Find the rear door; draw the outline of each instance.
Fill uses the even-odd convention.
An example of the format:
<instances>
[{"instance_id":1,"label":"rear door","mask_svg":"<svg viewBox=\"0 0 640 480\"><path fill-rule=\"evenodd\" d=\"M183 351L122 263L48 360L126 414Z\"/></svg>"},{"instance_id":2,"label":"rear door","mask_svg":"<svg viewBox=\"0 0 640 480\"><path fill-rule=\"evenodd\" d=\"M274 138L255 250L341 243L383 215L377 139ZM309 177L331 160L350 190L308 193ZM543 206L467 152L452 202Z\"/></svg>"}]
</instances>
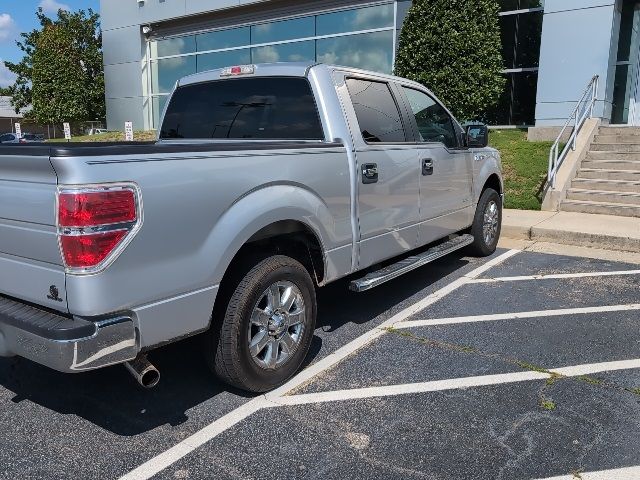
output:
<instances>
[{"instance_id":1,"label":"rear door","mask_svg":"<svg viewBox=\"0 0 640 480\"><path fill-rule=\"evenodd\" d=\"M405 130L405 122L397 101L394 88L386 81L345 74L340 81L344 82L342 91L347 117L354 141L358 175L357 205L360 238L359 247L359 267L363 268L415 248L417 244L419 211L419 170L414 146L408 143Z\"/></svg>"},{"instance_id":2,"label":"rear door","mask_svg":"<svg viewBox=\"0 0 640 480\"><path fill-rule=\"evenodd\" d=\"M61 311L67 311L65 287L65 273L58 247L55 212L57 181L57 177L49 159L49 149L45 147L17 146L0 146L0 294L11 296Z\"/></svg>"},{"instance_id":3,"label":"rear door","mask_svg":"<svg viewBox=\"0 0 640 480\"><path fill-rule=\"evenodd\" d=\"M462 129L451 115L436 99L426 92L412 87L400 86L407 108L411 115L412 128L414 129L420 167L420 215L419 244L423 245L466 228L471 224L473 212L472 199L472 155L463 143Z\"/></svg>"}]
</instances>

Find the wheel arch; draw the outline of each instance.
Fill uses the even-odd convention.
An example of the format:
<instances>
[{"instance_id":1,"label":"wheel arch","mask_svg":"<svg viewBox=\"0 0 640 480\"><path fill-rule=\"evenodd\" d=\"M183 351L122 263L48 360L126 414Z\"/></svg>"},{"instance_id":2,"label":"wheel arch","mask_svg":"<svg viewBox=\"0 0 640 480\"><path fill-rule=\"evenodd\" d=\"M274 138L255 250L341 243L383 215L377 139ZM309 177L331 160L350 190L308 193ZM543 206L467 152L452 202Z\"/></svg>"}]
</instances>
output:
<instances>
[{"instance_id":1,"label":"wheel arch","mask_svg":"<svg viewBox=\"0 0 640 480\"><path fill-rule=\"evenodd\" d=\"M480 196L486 189L491 188L499 194L503 194L503 186L502 182L500 178L496 173L492 173L487 179L484 184L480 192Z\"/></svg>"}]
</instances>

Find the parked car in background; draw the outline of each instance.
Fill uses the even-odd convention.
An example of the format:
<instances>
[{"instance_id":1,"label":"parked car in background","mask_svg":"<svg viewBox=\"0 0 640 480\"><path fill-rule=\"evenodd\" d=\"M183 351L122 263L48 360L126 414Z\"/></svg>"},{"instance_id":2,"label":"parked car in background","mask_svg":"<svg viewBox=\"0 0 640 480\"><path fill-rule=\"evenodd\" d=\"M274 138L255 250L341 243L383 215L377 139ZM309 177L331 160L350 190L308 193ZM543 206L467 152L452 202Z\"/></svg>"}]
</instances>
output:
<instances>
[{"instance_id":1,"label":"parked car in background","mask_svg":"<svg viewBox=\"0 0 640 480\"><path fill-rule=\"evenodd\" d=\"M1 135L0 136L0 143L4 144L8 144L27 143L25 142L20 142L20 140L16 134L12 133L6 133Z\"/></svg>"},{"instance_id":2,"label":"parked car in background","mask_svg":"<svg viewBox=\"0 0 640 480\"><path fill-rule=\"evenodd\" d=\"M0 144L17 144L21 143L23 144L27 143L44 142L45 140L44 135L40 134L23 133L20 138L14 133L7 133L0 135Z\"/></svg>"},{"instance_id":3,"label":"parked car in background","mask_svg":"<svg viewBox=\"0 0 640 480\"><path fill-rule=\"evenodd\" d=\"M91 135L103 134L108 132L107 129L103 128L92 128L88 131L88 135L93 136Z\"/></svg>"},{"instance_id":4,"label":"parked car in background","mask_svg":"<svg viewBox=\"0 0 640 480\"><path fill-rule=\"evenodd\" d=\"M23 143L44 142L45 138L43 134L38 134L26 133L22 135L21 140L25 141L20 143Z\"/></svg>"},{"instance_id":5,"label":"parked car in background","mask_svg":"<svg viewBox=\"0 0 640 480\"><path fill-rule=\"evenodd\" d=\"M500 235L503 186L499 152L487 146L487 126L462 127L440 101L422 85L402 78L343 67L303 63L235 66L181 78L170 98L156 143L4 146L0 148L0 302L0 356L19 355L64 372L79 372L124 362L143 386L155 386L160 375L144 356L150 349L206 331L205 355L214 373L227 383L252 392L265 392L282 384L302 367L314 334L316 318L316 289L357 272L349 287L356 292L368 290L463 247L479 257L494 253Z\"/></svg>"}]
</instances>

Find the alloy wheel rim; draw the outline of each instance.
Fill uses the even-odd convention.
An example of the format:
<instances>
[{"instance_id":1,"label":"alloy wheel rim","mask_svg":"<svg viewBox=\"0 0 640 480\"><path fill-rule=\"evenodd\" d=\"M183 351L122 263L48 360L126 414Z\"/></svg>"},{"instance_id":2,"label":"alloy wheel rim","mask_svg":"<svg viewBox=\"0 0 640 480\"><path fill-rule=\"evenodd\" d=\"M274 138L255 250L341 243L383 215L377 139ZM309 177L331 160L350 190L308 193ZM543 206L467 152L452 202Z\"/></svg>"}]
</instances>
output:
<instances>
[{"instance_id":1,"label":"alloy wheel rim","mask_svg":"<svg viewBox=\"0 0 640 480\"><path fill-rule=\"evenodd\" d=\"M306 322L304 299L300 289L290 281L278 281L269 286L262 294L254 306L248 328L248 344L251 357L255 364L264 369L275 370L285 363L297 350L302 340L302 336Z\"/></svg>"},{"instance_id":2,"label":"alloy wheel rim","mask_svg":"<svg viewBox=\"0 0 640 480\"><path fill-rule=\"evenodd\" d=\"M493 243L497 235L499 223L499 210L498 206L496 202L491 200L485 209L484 215L483 228L483 235L485 244L490 245Z\"/></svg>"}]
</instances>

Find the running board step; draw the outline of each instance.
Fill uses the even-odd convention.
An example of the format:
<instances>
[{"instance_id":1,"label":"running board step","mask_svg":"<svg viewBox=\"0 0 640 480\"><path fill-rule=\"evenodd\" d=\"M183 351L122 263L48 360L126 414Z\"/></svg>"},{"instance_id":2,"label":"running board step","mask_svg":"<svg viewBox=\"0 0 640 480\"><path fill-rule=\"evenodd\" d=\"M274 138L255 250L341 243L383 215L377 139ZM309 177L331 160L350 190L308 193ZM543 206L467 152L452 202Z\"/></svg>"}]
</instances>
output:
<instances>
[{"instance_id":1,"label":"running board step","mask_svg":"<svg viewBox=\"0 0 640 480\"><path fill-rule=\"evenodd\" d=\"M368 274L362 278L352 281L349 286L349 289L356 292L362 292L371 289L411 271L467 246L474 242L474 236L465 234L431 248L420 254L406 258L398 262Z\"/></svg>"}]
</instances>

